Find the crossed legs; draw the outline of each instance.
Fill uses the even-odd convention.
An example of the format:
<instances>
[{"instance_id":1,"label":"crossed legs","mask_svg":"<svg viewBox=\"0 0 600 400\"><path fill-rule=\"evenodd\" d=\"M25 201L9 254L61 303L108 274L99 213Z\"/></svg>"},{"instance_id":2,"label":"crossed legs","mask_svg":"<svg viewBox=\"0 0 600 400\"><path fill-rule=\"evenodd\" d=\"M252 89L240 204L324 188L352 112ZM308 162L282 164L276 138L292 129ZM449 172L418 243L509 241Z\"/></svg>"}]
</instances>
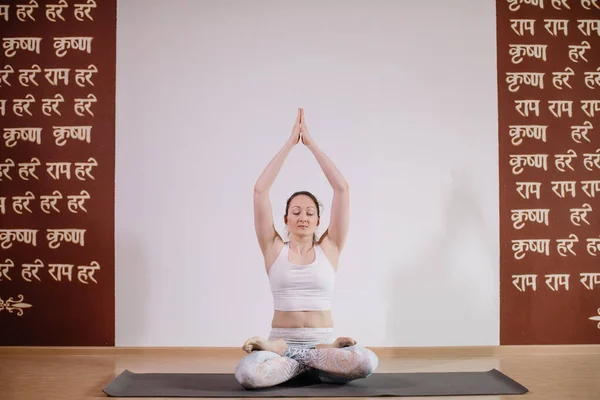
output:
<instances>
[{"instance_id":1,"label":"crossed legs","mask_svg":"<svg viewBox=\"0 0 600 400\"><path fill-rule=\"evenodd\" d=\"M311 368L317 370L317 374L321 381L331 383L345 383L357 379L366 378L374 372L378 365L378 357L370 350L356 345L340 348L324 348L306 349L289 347L283 355L287 357Z\"/></svg>"},{"instance_id":2,"label":"crossed legs","mask_svg":"<svg viewBox=\"0 0 600 400\"><path fill-rule=\"evenodd\" d=\"M378 358L372 351L362 347L354 345L339 348L334 346L341 344L337 341L335 345L320 345L315 348L288 347L284 340L265 341L261 339L261 341L248 356L241 360L234 373L237 380L244 388L253 389L274 386L289 380L309 370L314 370L321 381L329 383L345 383L357 379L365 378L374 372L378 365Z\"/></svg>"}]
</instances>

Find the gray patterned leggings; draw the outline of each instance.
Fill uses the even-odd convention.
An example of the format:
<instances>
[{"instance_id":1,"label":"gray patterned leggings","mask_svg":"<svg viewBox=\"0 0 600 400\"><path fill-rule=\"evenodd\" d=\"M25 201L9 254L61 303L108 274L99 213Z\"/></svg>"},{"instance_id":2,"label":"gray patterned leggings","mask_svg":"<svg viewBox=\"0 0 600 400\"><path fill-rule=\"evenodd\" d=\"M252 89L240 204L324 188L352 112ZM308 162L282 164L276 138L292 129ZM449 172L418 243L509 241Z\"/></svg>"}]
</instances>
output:
<instances>
[{"instance_id":1,"label":"gray patterned leggings","mask_svg":"<svg viewBox=\"0 0 600 400\"><path fill-rule=\"evenodd\" d=\"M269 351L255 351L243 358L237 366L234 373L237 380L244 388L255 389L273 386L283 383L305 372L312 371L322 382L343 384L356 379L366 378L374 372L378 365L378 358L372 351L357 345L343 348L331 348L315 349L314 346L321 343L331 343L330 337L323 341L323 334L329 334L330 329L315 328L281 329L274 328L268 340L287 336L288 348L283 356Z\"/></svg>"}]
</instances>

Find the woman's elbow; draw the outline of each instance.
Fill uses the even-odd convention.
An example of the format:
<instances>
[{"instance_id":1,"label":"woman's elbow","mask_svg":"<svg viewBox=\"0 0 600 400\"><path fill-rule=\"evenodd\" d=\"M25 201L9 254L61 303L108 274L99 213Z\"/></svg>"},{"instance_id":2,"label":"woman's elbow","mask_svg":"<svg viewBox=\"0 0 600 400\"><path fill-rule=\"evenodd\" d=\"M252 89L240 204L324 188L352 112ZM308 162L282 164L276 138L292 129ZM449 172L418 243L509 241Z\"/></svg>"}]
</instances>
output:
<instances>
[{"instance_id":1,"label":"woman's elbow","mask_svg":"<svg viewBox=\"0 0 600 400\"><path fill-rule=\"evenodd\" d=\"M334 187L334 191L344 194L349 192L349 186L347 182L345 182L341 184Z\"/></svg>"}]
</instances>

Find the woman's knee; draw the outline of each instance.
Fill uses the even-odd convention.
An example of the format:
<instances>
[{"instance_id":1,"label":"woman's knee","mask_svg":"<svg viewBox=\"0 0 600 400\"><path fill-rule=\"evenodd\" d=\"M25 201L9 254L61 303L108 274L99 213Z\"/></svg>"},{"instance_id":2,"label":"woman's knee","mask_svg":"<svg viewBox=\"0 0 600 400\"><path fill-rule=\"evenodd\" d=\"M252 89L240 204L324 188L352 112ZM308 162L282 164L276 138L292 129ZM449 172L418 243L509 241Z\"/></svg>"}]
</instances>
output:
<instances>
[{"instance_id":1,"label":"woman's knee","mask_svg":"<svg viewBox=\"0 0 600 400\"><path fill-rule=\"evenodd\" d=\"M252 388L256 388L257 382L254 375L252 371L239 363L234 372L235 378L239 384L243 387L248 389Z\"/></svg>"},{"instance_id":2,"label":"woman's knee","mask_svg":"<svg viewBox=\"0 0 600 400\"><path fill-rule=\"evenodd\" d=\"M255 388L259 388L261 385L259 377L259 367L261 363L273 358L280 357L278 354L267 351L255 351L245 357L239 362L234 371L235 378L240 385L248 389Z\"/></svg>"},{"instance_id":3,"label":"woman's knee","mask_svg":"<svg viewBox=\"0 0 600 400\"><path fill-rule=\"evenodd\" d=\"M377 355L371 350L363 347L357 346L353 346L355 347L354 351L359 355L360 359L358 370L357 372L362 376L367 377L373 373L374 373L378 366L379 362Z\"/></svg>"},{"instance_id":4,"label":"woman's knee","mask_svg":"<svg viewBox=\"0 0 600 400\"><path fill-rule=\"evenodd\" d=\"M245 357L238 363L234 371L235 378L242 387L248 388L252 387L255 383L253 376L254 375L253 370L253 363L251 362Z\"/></svg>"},{"instance_id":5,"label":"woman's knee","mask_svg":"<svg viewBox=\"0 0 600 400\"><path fill-rule=\"evenodd\" d=\"M353 346L345 347L344 350L354 353L356 362L353 367L349 370L342 372L341 371L331 372L320 370L318 371L318 375L322 382L342 384L358 379L365 378L373 374L378 366L378 358L374 352L368 349L355 345Z\"/></svg>"}]
</instances>

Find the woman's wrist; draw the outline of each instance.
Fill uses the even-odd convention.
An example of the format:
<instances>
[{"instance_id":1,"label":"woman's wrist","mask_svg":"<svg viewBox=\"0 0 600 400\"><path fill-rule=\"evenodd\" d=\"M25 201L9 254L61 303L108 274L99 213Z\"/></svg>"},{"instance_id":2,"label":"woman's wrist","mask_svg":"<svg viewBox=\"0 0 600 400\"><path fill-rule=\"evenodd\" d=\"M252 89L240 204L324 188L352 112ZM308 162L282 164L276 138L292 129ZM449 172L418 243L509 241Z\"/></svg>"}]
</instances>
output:
<instances>
[{"instance_id":1,"label":"woman's wrist","mask_svg":"<svg viewBox=\"0 0 600 400\"><path fill-rule=\"evenodd\" d=\"M287 140L284 145L284 148L291 150L298 142L290 138L290 139Z\"/></svg>"},{"instance_id":2,"label":"woman's wrist","mask_svg":"<svg viewBox=\"0 0 600 400\"><path fill-rule=\"evenodd\" d=\"M305 145L310 151L314 153L318 151L319 151L319 149L316 143L315 144L314 142L309 145Z\"/></svg>"}]
</instances>

